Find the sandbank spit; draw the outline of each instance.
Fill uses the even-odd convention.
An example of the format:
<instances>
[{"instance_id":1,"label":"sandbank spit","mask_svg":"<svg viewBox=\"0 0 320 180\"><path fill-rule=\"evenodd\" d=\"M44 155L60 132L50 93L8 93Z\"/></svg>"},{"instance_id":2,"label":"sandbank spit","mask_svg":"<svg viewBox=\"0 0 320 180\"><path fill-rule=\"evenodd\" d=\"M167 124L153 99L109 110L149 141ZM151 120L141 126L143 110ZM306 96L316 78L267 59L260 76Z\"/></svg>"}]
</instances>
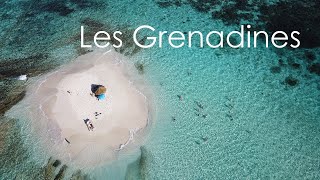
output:
<instances>
[{"instance_id":1,"label":"sandbank spit","mask_svg":"<svg viewBox=\"0 0 320 180\"><path fill-rule=\"evenodd\" d=\"M128 71L128 63L123 61L123 56L112 50L108 52L93 52L79 57L72 63L48 75L31 88L29 95L32 99L32 105L38 113L30 113L34 116L42 116L42 118L37 117L33 117L32 122L38 131L46 131L50 142L49 144L51 151L57 151L61 157L74 162L79 162L83 165L88 164L94 164L114 158L114 153L126 148L135 138L137 134L141 133L148 123L149 113L148 99L135 85L130 79ZM95 96L92 96L92 85L102 85L106 87L106 99L102 100L98 100ZM84 120L90 119L94 127L93 131L90 132Z\"/></svg>"}]
</instances>

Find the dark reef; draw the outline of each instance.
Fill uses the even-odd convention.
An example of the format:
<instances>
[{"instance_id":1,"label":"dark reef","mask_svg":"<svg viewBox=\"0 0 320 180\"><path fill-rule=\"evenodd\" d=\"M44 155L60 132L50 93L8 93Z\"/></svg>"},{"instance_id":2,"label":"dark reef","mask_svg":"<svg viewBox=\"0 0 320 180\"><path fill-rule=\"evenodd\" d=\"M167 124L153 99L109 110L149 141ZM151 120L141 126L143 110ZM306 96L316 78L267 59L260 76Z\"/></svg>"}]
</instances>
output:
<instances>
[{"instance_id":1,"label":"dark reef","mask_svg":"<svg viewBox=\"0 0 320 180\"><path fill-rule=\"evenodd\" d=\"M76 5L76 7L80 9L89 8L99 8L104 7L108 4L102 4L95 1L87 0L69 0L72 4Z\"/></svg>"},{"instance_id":2,"label":"dark reef","mask_svg":"<svg viewBox=\"0 0 320 180\"><path fill-rule=\"evenodd\" d=\"M48 1L41 0L37 1L33 1L31 6L29 2L25 2L25 4L21 4L29 11L25 14L28 16L33 16L37 14L44 13L55 13L61 16L67 16L77 10L81 10L85 8L99 8L104 7L105 4L100 3L87 0L69 0L63 1L65 0Z\"/></svg>"},{"instance_id":3,"label":"dark reef","mask_svg":"<svg viewBox=\"0 0 320 180\"><path fill-rule=\"evenodd\" d=\"M49 2L45 4L41 7L41 9L51 13L57 13L62 16L66 16L75 11L75 10L69 7L62 1L55 1L53 2Z\"/></svg>"},{"instance_id":4,"label":"dark reef","mask_svg":"<svg viewBox=\"0 0 320 180\"><path fill-rule=\"evenodd\" d=\"M50 157L46 165L40 170L40 174L39 174L42 179L49 180L59 180L66 179L66 171L68 170L68 166L64 164L60 167L61 163L60 160L55 160L51 157ZM89 177L81 172L82 171L78 170L74 173L73 173L70 179L71 180L84 180L89 179ZM57 173L55 172L58 170L59 170Z\"/></svg>"},{"instance_id":5,"label":"dark reef","mask_svg":"<svg viewBox=\"0 0 320 180\"><path fill-rule=\"evenodd\" d=\"M14 91L13 93L3 94L1 95L0 106L0 116L1 116L8 110L13 106L19 102L19 101L23 99L25 95L25 91L19 92L21 91ZM5 91L0 91L3 92Z\"/></svg>"},{"instance_id":6,"label":"dark reef","mask_svg":"<svg viewBox=\"0 0 320 180\"><path fill-rule=\"evenodd\" d=\"M273 32L281 30L289 34L293 31L298 31L301 33L299 37L301 41L301 48L312 48L320 46L320 23L320 13L319 9L320 5L320 1L314 0L309 1L293 1L287 2L285 1L281 1L276 4L272 5L264 5L260 7L261 16L261 20L266 23L266 28L269 32Z\"/></svg>"},{"instance_id":7,"label":"dark reef","mask_svg":"<svg viewBox=\"0 0 320 180\"><path fill-rule=\"evenodd\" d=\"M182 5L182 1L180 0L175 0L173 1L156 1L156 3L158 6L162 8L166 8L172 6L180 6Z\"/></svg>"},{"instance_id":8,"label":"dark reef","mask_svg":"<svg viewBox=\"0 0 320 180\"><path fill-rule=\"evenodd\" d=\"M145 64L142 62L139 61L134 64L139 73L140 74L144 74L145 72Z\"/></svg>"},{"instance_id":9,"label":"dark reef","mask_svg":"<svg viewBox=\"0 0 320 180\"><path fill-rule=\"evenodd\" d=\"M55 67L54 65L49 66L46 64L47 62L48 55L44 54L35 54L37 55L32 55L24 58L10 59L1 60L0 63L0 75L2 78L7 77L16 77L20 75L24 75L25 74L29 76L35 76Z\"/></svg>"},{"instance_id":10,"label":"dark reef","mask_svg":"<svg viewBox=\"0 0 320 180\"><path fill-rule=\"evenodd\" d=\"M300 64L295 62L294 60L290 59L288 59L288 65L293 69L300 69L301 67L301 65Z\"/></svg>"},{"instance_id":11,"label":"dark reef","mask_svg":"<svg viewBox=\"0 0 320 180\"><path fill-rule=\"evenodd\" d=\"M314 52L310 51L305 51L305 56L307 59L307 60L309 63L314 61L315 59L316 61L316 56Z\"/></svg>"},{"instance_id":12,"label":"dark reef","mask_svg":"<svg viewBox=\"0 0 320 180\"><path fill-rule=\"evenodd\" d=\"M280 73L281 72L281 68L278 66L272 66L270 69L271 73L276 74L276 73Z\"/></svg>"},{"instance_id":13,"label":"dark reef","mask_svg":"<svg viewBox=\"0 0 320 180\"><path fill-rule=\"evenodd\" d=\"M289 85L290 86L294 86L298 85L299 82L298 79L295 78L291 76L289 76L285 78L285 83Z\"/></svg>"},{"instance_id":14,"label":"dark reef","mask_svg":"<svg viewBox=\"0 0 320 180\"><path fill-rule=\"evenodd\" d=\"M311 65L308 67L308 70L311 72L309 73L314 73L318 75L319 77L320 75L320 63L316 63Z\"/></svg>"},{"instance_id":15,"label":"dark reef","mask_svg":"<svg viewBox=\"0 0 320 180\"><path fill-rule=\"evenodd\" d=\"M185 1L175 0L167 0L165 1L156 1L156 3L159 7L164 8L174 6L189 5L198 12L205 13L211 13L212 18L221 20L227 25L240 25L242 19L243 20L249 22L259 29L272 33L276 31L283 31L290 35L292 31L298 31L301 33L299 37L301 41L301 48L312 48L320 46L320 13L319 9L320 5L320 1L316 0L295 0L291 1L285 0L280 1L274 4L268 4L262 1L234 0L229 1L207 0L189 0ZM295 43L291 39L288 43Z\"/></svg>"}]
</instances>

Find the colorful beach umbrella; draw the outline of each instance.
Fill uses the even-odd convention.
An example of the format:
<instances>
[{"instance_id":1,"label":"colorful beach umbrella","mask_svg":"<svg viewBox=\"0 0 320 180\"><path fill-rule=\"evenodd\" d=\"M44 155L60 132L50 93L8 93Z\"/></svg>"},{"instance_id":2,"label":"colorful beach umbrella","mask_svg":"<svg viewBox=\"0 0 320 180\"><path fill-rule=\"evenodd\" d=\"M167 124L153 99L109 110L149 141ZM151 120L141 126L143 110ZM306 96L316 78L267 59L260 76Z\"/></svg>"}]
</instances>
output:
<instances>
[{"instance_id":1,"label":"colorful beach umbrella","mask_svg":"<svg viewBox=\"0 0 320 180\"><path fill-rule=\"evenodd\" d=\"M99 86L95 92L95 94L96 96L106 93L106 88L103 86Z\"/></svg>"}]
</instances>

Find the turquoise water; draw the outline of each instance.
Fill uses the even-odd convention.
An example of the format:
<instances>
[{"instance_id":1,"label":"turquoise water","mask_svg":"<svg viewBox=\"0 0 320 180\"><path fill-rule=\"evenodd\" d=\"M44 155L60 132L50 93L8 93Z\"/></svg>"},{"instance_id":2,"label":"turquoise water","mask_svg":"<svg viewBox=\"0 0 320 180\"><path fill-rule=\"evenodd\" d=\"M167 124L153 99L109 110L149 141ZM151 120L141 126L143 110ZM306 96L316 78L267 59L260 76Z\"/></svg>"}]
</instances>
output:
<instances>
[{"instance_id":1,"label":"turquoise water","mask_svg":"<svg viewBox=\"0 0 320 180\"><path fill-rule=\"evenodd\" d=\"M196 48L198 47L174 49L166 45L161 49L157 47L141 51L128 57L134 62L142 62L145 67L144 77L155 94L156 117L141 151L142 155L125 156L115 163L92 169L82 169L92 179L141 179L316 179L320 179L320 124L319 120L320 110L320 76L310 71L310 64L319 63L320 48L313 48L308 50L301 48L294 51L286 49L278 50L272 48L240 49L223 48L225 49ZM20 58L35 54L47 54L39 68L44 72L49 64L55 67L70 61L80 54L78 37L81 21L89 16L92 27L108 30L124 30L130 32L140 25L149 24L158 30L175 31L200 30L205 33L216 29L227 32L240 28L231 22L225 23L223 18L213 17L210 13L199 9L200 1L171 1L162 4L157 1L107 1L84 1L80 3L68 1L54 11L40 11L38 8L44 1L31 5L26 1L17 1L3 2L2 10L1 37L3 44L1 54L1 59ZM30 141L25 128L19 129L20 124L18 119L17 129L11 131L17 138L10 137L8 144L23 144L18 147L0 155L5 162L1 169L1 178L8 179L15 177L36 178L49 157L39 152L37 158L28 157L36 148L28 146L26 142ZM241 19L241 23L249 23L249 19ZM76 171L71 166L68 175ZM214 8L224 7L218 3ZM14 40L2 40L8 37Z\"/></svg>"}]
</instances>

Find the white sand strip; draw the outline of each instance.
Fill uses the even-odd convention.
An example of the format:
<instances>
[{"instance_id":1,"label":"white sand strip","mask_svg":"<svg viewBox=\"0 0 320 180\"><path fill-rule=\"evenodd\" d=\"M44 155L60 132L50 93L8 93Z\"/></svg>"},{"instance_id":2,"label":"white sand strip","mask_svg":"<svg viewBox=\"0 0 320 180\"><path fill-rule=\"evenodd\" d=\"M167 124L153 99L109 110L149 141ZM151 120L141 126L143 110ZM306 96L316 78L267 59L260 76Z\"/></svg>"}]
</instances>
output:
<instances>
[{"instance_id":1,"label":"white sand strip","mask_svg":"<svg viewBox=\"0 0 320 180\"><path fill-rule=\"evenodd\" d=\"M108 159L112 158L114 152L121 149L132 140L133 132L144 129L148 122L148 105L146 96L136 89L133 84L127 77L128 73L124 67L123 62L119 63L119 58L124 58L112 50L108 53L96 52L87 54L80 57L73 63L64 67L49 75L36 86L32 88L35 92L28 95L32 97L33 106L38 110L37 115L42 114L42 118L34 118L42 121L40 122L33 122L39 129L47 127L47 133L50 133L51 140L56 148L62 154L67 155L68 159L74 162L78 162L82 164L95 164L102 160ZM93 96L91 96L91 86L94 85L103 85L107 88L106 95L106 100L99 101ZM84 121L86 119L90 119L95 127L93 131L89 131ZM64 139L66 138L69 144Z\"/></svg>"}]
</instances>

